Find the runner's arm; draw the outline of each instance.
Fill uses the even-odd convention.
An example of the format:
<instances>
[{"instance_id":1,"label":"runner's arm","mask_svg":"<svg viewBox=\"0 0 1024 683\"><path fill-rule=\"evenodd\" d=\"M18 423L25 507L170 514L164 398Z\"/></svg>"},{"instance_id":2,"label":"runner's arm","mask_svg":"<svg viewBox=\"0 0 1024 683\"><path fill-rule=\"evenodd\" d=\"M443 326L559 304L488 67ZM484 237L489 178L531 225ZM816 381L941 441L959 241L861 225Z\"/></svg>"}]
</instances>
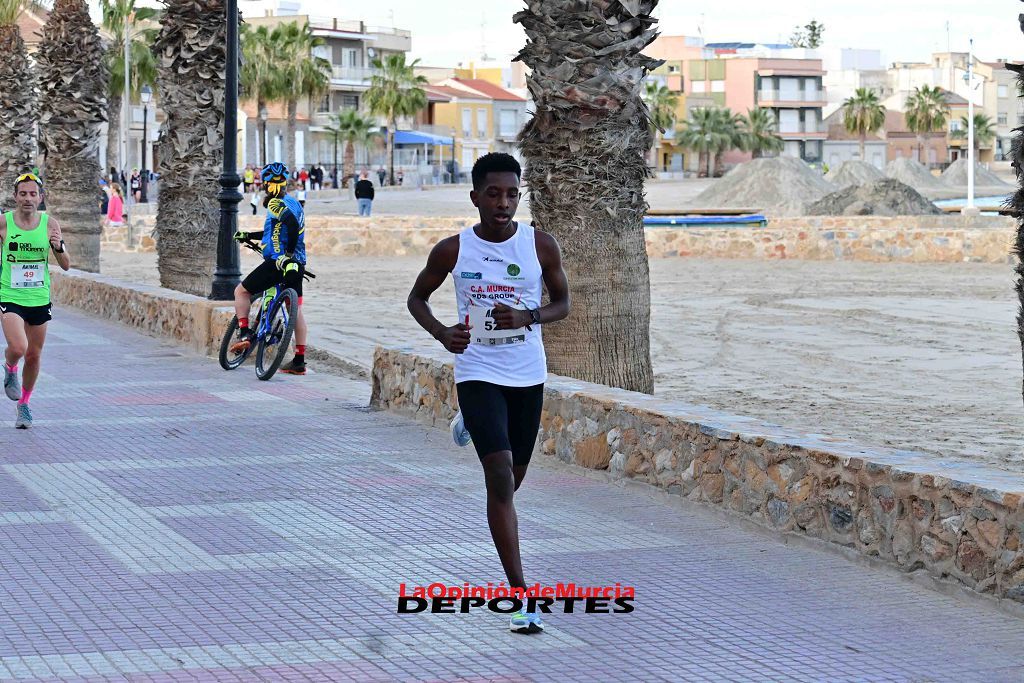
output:
<instances>
[{"instance_id":1,"label":"runner's arm","mask_svg":"<svg viewBox=\"0 0 1024 683\"><path fill-rule=\"evenodd\" d=\"M551 234L539 231L535 233L539 261L541 262L543 279L548 291L550 302L538 310L541 324L553 322L566 318L569 314L571 306L571 297L567 277L564 271L560 247L557 241Z\"/></svg>"},{"instance_id":2,"label":"runner's arm","mask_svg":"<svg viewBox=\"0 0 1024 683\"><path fill-rule=\"evenodd\" d=\"M461 323L448 328L434 316L429 304L429 298L443 283L454 267L458 258L459 242L457 235L443 240L434 247L428 257L426 265L417 278L407 300L408 309L416 321L449 351L455 353L463 353L470 342L469 328Z\"/></svg>"},{"instance_id":3,"label":"runner's arm","mask_svg":"<svg viewBox=\"0 0 1024 683\"><path fill-rule=\"evenodd\" d=\"M70 260L66 245L63 244L62 233L58 220L51 215L48 222L49 243L59 266L65 271L69 270L70 266Z\"/></svg>"}]
</instances>

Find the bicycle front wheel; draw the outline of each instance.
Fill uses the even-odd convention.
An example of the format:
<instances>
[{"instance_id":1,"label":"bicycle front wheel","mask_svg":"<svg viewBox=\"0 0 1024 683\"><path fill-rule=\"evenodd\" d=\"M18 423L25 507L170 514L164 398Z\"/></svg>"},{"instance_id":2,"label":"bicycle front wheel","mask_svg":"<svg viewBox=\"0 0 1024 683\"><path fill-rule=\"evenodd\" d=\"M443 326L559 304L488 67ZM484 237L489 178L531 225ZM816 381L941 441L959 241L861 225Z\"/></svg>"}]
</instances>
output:
<instances>
[{"instance_id":1,"label":"bicycle front wheel","mask_svg":"<svg viewBox=\"0 0 1024 683\"><path fill-rule=\"evenodd\" d=\"M252 349L251 346L240 353L233 353L230 348L235 340L234 337L238 327L238 319L235 315L227 328L221 342L219 353L219 361L222 368L226 370L232 370L237 368L243 364L250 354Z\"/></svg>"},{"instance_id":2,"label":"bicycle front wheel","mask_svg":"<svg viewBox=\"0 0 1024 683\"><path fill-rule=\"evenodd\" d=\"M298 309L298 296L294 289L283 289L276 299L267 315L267 323L268 331L258 339L256 351L255 364L256 374L260 380L268 380L276 373L288 351L295 326Z\"/></svg>"}]
</instances>

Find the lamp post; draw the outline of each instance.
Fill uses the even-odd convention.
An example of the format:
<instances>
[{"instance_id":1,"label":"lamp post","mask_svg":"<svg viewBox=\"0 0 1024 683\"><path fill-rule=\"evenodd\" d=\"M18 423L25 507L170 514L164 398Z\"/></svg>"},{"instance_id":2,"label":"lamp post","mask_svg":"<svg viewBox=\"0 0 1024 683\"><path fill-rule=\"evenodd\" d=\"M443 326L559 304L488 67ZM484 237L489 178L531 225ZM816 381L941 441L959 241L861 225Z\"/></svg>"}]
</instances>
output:
<instances>
[{"instance_id":1,"label":"lamp post","mask_svg":"<svg viewBox=\"0 0 1024 683\"><path fill-rule=\"evenodd\" d=\"M258 110L259 122L260 147L259 148L262 162L261 164L261 168L267 165L267 141L266 126L268 118L268 110L265 105Z\"/></svg>"},{"instance_id":2,"label":"lamp post","mask_svg":"<svg viewBox=\"0 0 1024 683\"><path fill-rule=\"evenodd\" d=\"M226 0L226 47L224 145L223 169L220 178L221 190L217 197L220 204L220 222L217 245L217 259L210 299L220 301L232 300L241 275L238 244L234 241L233 236L237 230L238 204L243 198L238 189L241 181L237 171L237 133L239 42L239 17L237 0Z\"/></svg>"},{"instance_id":3,"label":"lamp post","mask_svg":"<svg viewBox=\"0 0 1024 683\"><path fill-rule=\"evenodd\" d=\"M141 171L142 175L141 184L141 203L148 203L148 180L149 172L147 168L148 123L148 106L152 97L152 90L149 85L144 85L140 92L140 99L143 106L143 130Z\"/></svg>"}]
</instances>

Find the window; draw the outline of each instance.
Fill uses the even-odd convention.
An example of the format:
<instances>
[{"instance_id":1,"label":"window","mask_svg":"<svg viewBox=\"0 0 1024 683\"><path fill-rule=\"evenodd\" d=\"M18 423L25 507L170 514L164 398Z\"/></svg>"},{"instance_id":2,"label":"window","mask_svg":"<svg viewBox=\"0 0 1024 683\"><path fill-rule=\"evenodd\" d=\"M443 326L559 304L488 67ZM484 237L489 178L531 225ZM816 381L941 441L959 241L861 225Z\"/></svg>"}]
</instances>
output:
<instances>
[{"instance_id":1,"label":"window","mask_svg":"<svg viewBox=\"0 0 1024 683\"><path fill-rule=\"evenodd\" d=\"M1008 97L1008 86L1004 85L999 85L997 89L997 96L1000 98L1004 98Z\"/></svg>"},{"instance_id":2,"label":"window","mask_svg":"<svg viewBox=\"0 0 1024 683\"><path fill-rule=\"evenodd\" d=\"M725 87L726 81L722 80L715 80L711 82L711 92L725 92Z\"/></svg>"},{"instance_id":3,"label":"window","mask_svg":"<svg viewBox=\"0 0 1024 683\"><path fill-rule=\"evenodd\" d=\"M344 52L344 66L352 68L359 66L358 57L358 50L354 48L346 48Z\"/></svg>"},{"instance_id":4,"label":"window","mask_svg":"<svg viewBox=\"0 0 1024 683\"><path fill-rule=\"evenodd\" d=\"M691 92L697 94L702 94L706 92L706 81L702 80L695 80L691 82Z\"/></svg>"},{"instance_id":5,"label":"window","mask_svg":"<svg viewBox=\"0 0 1024 683\"><path fill-rule=\"evenodd\" d=\"M506 138L509 137L514 137L518 131L516 111L512 110L502 110L500 113L500 137Z\"/></svg>"},{"instance_id":6,"label":"window","mask_svg":"<svg viewBox=\"0 0 1024 683\"><path fill-rule=\"evenodd\" d=\"M472 133L472 110L468 108L464 108L462 111L462 131L463 137L471 137Z\"/></svg>"},{"instance_id":7,"label":"window","mask_svg":"<svg viewBox=\"0 0 1024 683\"><path fill-rule=\"evenodd\" d=\"M486 108L477 108L477 134L479 139L486 139L487 135L487 125L488 117Z\"/></svg>"},{"instance_id":8,"label":"window","mask_svg":"<svg viewBox=\"0 0 1024 683\"><path fill-rule=\"evenodd\" d=\"M1003 126L1007 125L1008 118L1006 112L998 113L997 120L997 124Z\"/></svg>"},{"instance_id":9,"label":"window","mask_svg":"<svg viewBox=\"0 0 1024 683\"><path fill-rule=\"evenodd\" d=\"M320 113L331 112L330 99L330 94L326 95L318 102L316 112Z\"/></svg>"},{"instance_id":10,"label":"window","mask_svg":"<svg viewBox=\"0 0 1024 683\"><path fill-rule=\"evenodd\" d=\"M962 122L956 119L950 119L950 130L955 132L961 130L961 126Z\"/></svg>"},{"instance_id":11,"label":"window","mask_svg":"<svg viewBox=\"0 0 1024 683\"><path fill-rule=\"evenodd\" d=\"M676 74L680 73L680 67L677 65L670 65L668 68L669 73L672 74Z\"/></svg>"},{"instance_id":12,"label":"window","mask_svg":"<svg viewBox=\"0 0 1024 683\"><path fill-rule=\"evenodd\" d=\"M1017 117L1017 124L1020 125L1024 125L1024 114L1019 113Z\"/></svg>"},{"instance_id":13,"label":"window","mask_svg":"<svg viewBox=\"0 0 1024 683\"><path fill-rule=\"evenodd\" d=\"M359 96L352 94L343 94L341 97L341 107L343 108L358 109L359 105Z\"/></svg>"}]
</instances>

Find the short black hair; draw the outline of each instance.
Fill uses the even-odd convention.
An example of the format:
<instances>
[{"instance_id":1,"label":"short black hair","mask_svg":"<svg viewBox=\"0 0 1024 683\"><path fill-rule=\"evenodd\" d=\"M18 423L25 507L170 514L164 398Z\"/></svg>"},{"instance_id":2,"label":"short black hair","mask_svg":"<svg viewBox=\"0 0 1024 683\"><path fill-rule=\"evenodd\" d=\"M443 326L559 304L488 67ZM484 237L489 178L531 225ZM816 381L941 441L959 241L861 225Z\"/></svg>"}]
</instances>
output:
<instances>
[{"instance_id":1,"label":"short black hair","mask_svg":"<svg viewBox=\"0 0 1024 683\"><path fill-rule=\"evenodd\" d=\"M480 157L472 167L472 179L474 190L479 190L483 184L488 173L497 172L511 172L521 179L522 171L520 164L514 157L506 153L492 152Z\"/></svg>"}]
</instances>

